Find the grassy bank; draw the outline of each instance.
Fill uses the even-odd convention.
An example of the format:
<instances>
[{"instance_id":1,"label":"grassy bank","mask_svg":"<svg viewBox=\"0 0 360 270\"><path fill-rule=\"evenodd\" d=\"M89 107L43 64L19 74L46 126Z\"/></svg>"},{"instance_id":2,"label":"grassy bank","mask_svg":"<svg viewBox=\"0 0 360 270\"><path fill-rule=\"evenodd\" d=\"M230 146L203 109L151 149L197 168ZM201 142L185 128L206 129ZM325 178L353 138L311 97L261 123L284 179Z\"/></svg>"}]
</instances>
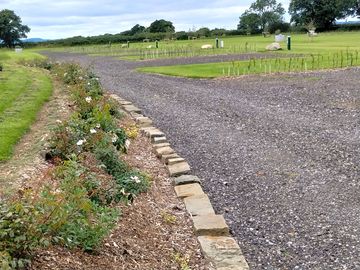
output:
<instances>
[{"instance_id":1,"label":"grassy bank","mask_svg":"<svg viewBox=\"0 0 360 270\"><path fill-rule=\"evenodd\" d=\"M17 54L7 51L0 51L0 62L3 66L3 70L0 74L0 162L6 160L11 156L14 146L29 128L32 123L36 120L37 113L50 96L52 92L52 84L48 75L41 70L20 65L18 61L36 59L42 57L32 52L27 53Z\"/></svg>"}]
</instances>

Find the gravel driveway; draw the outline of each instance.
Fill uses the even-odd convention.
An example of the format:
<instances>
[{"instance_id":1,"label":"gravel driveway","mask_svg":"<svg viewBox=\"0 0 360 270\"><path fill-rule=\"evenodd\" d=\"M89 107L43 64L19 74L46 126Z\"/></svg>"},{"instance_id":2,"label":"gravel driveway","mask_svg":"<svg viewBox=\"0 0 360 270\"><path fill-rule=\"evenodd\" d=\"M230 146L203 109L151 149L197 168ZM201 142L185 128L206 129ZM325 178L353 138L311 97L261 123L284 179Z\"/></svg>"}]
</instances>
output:
<instances>
[{"instance_id":1,"label":"gravel driveway","mask_svg":"<svg viewBox=\"0 0 360 270\"><path fill-rule=\"evenodd\" d=\"M133 70L137 66L168 65L180 62L180 60L161 60L142 62L126 62L103 57L93 58L80 55L57 53L46 53L58 60L75 61L91 66L101 79L105 88L133 102L155 121L155 125L164 131L177 152L188 160L195 174L203 179L204 188L209 194L217 212L224 215L240 245L252 269L360 269L360 98L359 69L292 75L254 76L233 79L199 80L140 74ZM223 56L181 60L183 63L228 60ZM240 59L248 56L236 56Z\"/></svg>"}]
</instances>

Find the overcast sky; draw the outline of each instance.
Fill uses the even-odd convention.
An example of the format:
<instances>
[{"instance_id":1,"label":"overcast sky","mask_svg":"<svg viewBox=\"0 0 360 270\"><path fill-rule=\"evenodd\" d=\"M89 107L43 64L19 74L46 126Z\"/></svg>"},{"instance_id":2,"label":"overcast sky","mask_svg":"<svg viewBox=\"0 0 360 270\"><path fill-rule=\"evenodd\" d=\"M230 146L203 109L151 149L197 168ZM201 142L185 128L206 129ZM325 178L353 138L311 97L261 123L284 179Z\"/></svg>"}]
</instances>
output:
<instances>
[{"instance_id":1,"label":"overcast sky","mask_svg":"<svg viewBox=\"0 0 360 270\"><path fill-rule=\"evenodd\" d=\"M160 0L104 0L100 1L90 0L64 0L60 1L38 0L0 0L0 9L11 9L22 18L24 24L28 25L32 29L27 37L36 37L52 39L75 36L79 35L86 36L108 33L115 34L129 29L137 23L145 26L149 26L151 22L157 19L164 19L172 21L176 27L176 31L187 30L194 27L199 28L205 26L211 28L218 28L235 29L238 23L240 15L249 7L253 0L186 0L182 1ZM288 9L288 0L281 0L286 10Z\"/></svg>"}]
</instances>

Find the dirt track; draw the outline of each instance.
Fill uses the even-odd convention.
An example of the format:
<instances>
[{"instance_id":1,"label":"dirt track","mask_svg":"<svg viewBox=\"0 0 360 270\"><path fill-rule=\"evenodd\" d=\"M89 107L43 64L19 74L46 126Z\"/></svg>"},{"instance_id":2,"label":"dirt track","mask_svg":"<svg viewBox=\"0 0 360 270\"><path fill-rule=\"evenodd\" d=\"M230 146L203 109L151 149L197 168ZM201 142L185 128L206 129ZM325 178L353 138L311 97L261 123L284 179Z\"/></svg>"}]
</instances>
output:
<instances>
[{"instance_id":1,"label":"dirt track","mask_svg":"<svg viewBox=\"0 0 360 270\"><path fill-rule=\"evenodd\" d=\"M99 75L105 88L133 102L155 121L155 125L164 131L178 153L188 160L195 173L203 179L204 188L209 194L218 213L224 214L252 269L360 269L360 104L359 69L291 75L257 76L227 80L198 80L141 74L133 70L136 66L157 65L166 65L180 62L180 60L164 60L141 62L126 62L103 57L91 58L86 56L57 53L47 53L58 60L75 61L92 68ZM209 59L202 58L198 60L187 59L182 62L204 62ZM219 61L222 57L212 57L210 61Z\"/></svg>"}]
</instances>

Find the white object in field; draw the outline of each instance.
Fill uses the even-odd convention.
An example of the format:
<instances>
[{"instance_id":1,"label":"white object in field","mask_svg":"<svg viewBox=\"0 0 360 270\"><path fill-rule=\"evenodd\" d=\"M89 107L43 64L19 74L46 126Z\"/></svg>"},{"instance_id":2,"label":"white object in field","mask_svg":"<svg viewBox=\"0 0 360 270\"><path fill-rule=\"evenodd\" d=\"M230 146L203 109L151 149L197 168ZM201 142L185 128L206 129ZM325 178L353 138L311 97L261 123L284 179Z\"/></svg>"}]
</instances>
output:
<instances>
[{"instance_id":1,"label":"white object in field","mask_svg":"<svg viewBox=\"0 0 360 270\"><path fill-rule=\"evenodd\" d=\"M309 30L308 35L312 37L313 36L317 36L318 34L314 31L316 30Z\"/></svg>"},{"instance_id":2,"label":"white object in field","mask_svg":"<svg viewBox=\"0 0 360 270\"><path fill-rule=\"evenodd\" d=\"M123 44L122 43L121 48L127 48L129 46L127 44Z\"/></svg>"},{"instance_id":3,"label":"white object in field","mask_svg":"<svg viewBox=\"0 0 360 270\"><path fill-rule=\"evenodd\" d=\"M214 47L210 44L204 44L206 45L202 45L201 48L202 49L211 49Z\"/></svg>"},{"instance_id":4,"label":"white object in field","mask_svg":"<svg viewBox=\"0 0 360 270\"><path fill-rule=\"evenodd\" d=\"M266 50L271 51L275 51L280 50L282 49L280 44L278 43L271 43L273 44L268 44L270 45L266 46Z\"/></svg>"},{"instance_id":5,"label":"white object in field","mask_svg":"<svg viewBox=\"0 0 360 270\"><path fill-rule=\"evenodd\" d=\"M224 48L224 41L222 40L220 40L220 48Z\"/></svg>"},{"instance_id":6,"label":"white object in field","mask_svg":"<svg viewBox=\"0 0 360 270\"><path fill-rule=\"evenodd\" d=\"M277 42L277 43L285 41L285 36L281 34L277 34L279 35L275 35L275 42Z\"/></svg>"},{"instance_id":7,"label":"white object in field","mask_svg":"<svg viewBox=\"0 0 360 270\"><path fill-rule=\"evenodd\" d=\"M153 45L149 45L148 47L147 45L147 49L151 49L155 47Z\"/></svg>"},{"instance_id":8,"label":"white object in field","mask_svg":"<svg viewBox=\"0 0 360 270\"><path fill-rule=\"evenodd\" d=\"M16 53L20 53L24 50L20 47L16 47L15 50Z\"/></svg>"}]
</instances>

